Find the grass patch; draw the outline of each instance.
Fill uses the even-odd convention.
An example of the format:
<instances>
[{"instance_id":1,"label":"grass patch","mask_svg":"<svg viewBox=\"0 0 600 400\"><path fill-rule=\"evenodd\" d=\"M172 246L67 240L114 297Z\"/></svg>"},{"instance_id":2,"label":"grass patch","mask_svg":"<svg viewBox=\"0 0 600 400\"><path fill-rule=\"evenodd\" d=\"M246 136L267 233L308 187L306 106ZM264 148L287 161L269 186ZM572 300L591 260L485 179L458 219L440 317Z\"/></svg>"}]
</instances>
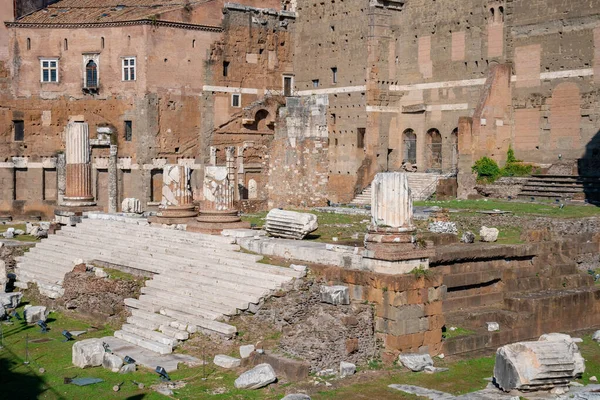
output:
<instances>
[{"instance_id":1,"label":"grass patch","mask_svg":"<svg viewBox=\"0 0 600 400\"><path fill-rule=\"evenodd\" d=\"M141 279L145 280L149 278L147 278L135 276L135 275L112 268L108 268L97 266L97 267L102 269L108 274L110 279L118 280L131 281L136 281Z\"/></svg>"},{"instance_id":2,"label":"grass patch","mask_svg":"<svg viewBox=\"0 0 600 400\"><path fill-rule=\"evenodd\" d=\"M467 329L459 327L455 327L457 328L455 330L451 330L447 328L445 332L443 332L443 338L447 339L464 336L467 336L475 333L474 331Z\"/></svg>"},{"instance_id":3,"label":"grass patch","mask_svg":"<svg viewBox=\"0 0 600 400\"><path fill-rule=\"evenodd\" d=\"M504 211L509 211L516 215L526 215L545 216L559 218L572 218L595 217L600 216L600 208L592 205L582 205L568 204L562 209L552 203L543 204L537 203L529 203L514 201L495 200L460 200L438 201L418 201L414 202L415 205L429 207L436 206L453 209L475 211L490 211L496 209Z\"/></svg>"},{"instance_id":4,"label":"grass patch","mask_svg":"<svg viewBox=\"0 0 600 400\"><path fill-rule=\"evenodd\" d=\"M0 235L5 232L10 228L14 228L15 230L19 230L19 229L25 232L26 230L26 224L2 224L4 225L0 225ZM39 242L40 240L32 236L23 234L24 235L16 235L11 239L13 240L30 243L31 242Z\"/></svg>"}]
</instances>

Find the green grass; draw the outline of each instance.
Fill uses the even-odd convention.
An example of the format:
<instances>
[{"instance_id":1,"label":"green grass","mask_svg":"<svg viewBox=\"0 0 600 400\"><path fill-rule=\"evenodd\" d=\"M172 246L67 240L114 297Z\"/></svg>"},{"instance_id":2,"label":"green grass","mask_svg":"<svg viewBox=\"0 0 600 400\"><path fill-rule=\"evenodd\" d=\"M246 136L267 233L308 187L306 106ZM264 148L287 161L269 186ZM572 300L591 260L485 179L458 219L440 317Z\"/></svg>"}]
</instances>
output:
<instances>
[{"instance_id":1,"label":"green grass","mask_svg":"<svg viewBox=\"0 0 600 400\"><path fill-rule=\"evenodd\" d=\"M558 206L552 203L530 203L514 201L492 200L450 200L448 201L417 201L413 203L418 206L437 206L445 208L475 211L490 211L496 209L504 211L509 211L516 215L530 215L545 216L559 218L576 218L600 216L600 208L592 205L583 205L567 204L562 210Z\"/></svg>"},{"instance_id":2,"label":"green grass","mask_svg":"<svg viewBox=\"0 0 600 400\"><path fill-rule=\"evenodd\" d=\"M443 337L446 339L474 334L475 332L471 330L459 327L456 327L456 329L452 331L453 330L448 329L443 333Z\"/></svg>"},{"instance_id":3,"label":"green grass","mask_svg":"<svg viewBox=\"0 0 600 400\"><path fill-rule=\"evenodd\" d=\"M0 235L5 232L10 228L14 228L16 230L20 229L24 231L26 231L26 225L24 224L2 224L4 225L0 225ZM13 239L14 240L24 242L39 242L39 239L36 238L32 236L23 234L24 235L15 235Z\"/></svg>"},{"instance_id":4,"label":"green grass","mask_svg":"<svg viewBox=\"0 0 600 400\"><path fill-rule=\"evenodd\" d=\"M135 276L132 274L128 273L115 269L98 266L98 267L103 269L109 276L110 279L119 280L131 281L135 281L144 279L145 278Z\"/></svg>"}]
</instances>

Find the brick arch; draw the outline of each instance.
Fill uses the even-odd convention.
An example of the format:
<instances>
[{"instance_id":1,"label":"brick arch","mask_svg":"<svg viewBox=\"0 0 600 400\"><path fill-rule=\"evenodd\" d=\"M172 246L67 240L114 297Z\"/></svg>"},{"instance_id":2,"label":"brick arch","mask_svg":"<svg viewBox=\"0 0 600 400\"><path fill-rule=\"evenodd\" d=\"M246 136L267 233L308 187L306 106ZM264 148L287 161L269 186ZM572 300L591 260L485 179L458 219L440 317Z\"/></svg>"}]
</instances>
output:
<instances>
[{"instance_id":1,"label":"brick arch","mask_svg":"<svg viewBox=\"0 0 600 400\"><path fill-rule=\"evenodd\" d=\"M571 82L565 82L557 85L553 90L551 99L550 114L549 120L551 129L550 136L550 145L552 150L570 150L579 148L581 145L581 135L580 131L581 119L581 98L579 86L575 83Z\"/></svg>"}]
</instances>

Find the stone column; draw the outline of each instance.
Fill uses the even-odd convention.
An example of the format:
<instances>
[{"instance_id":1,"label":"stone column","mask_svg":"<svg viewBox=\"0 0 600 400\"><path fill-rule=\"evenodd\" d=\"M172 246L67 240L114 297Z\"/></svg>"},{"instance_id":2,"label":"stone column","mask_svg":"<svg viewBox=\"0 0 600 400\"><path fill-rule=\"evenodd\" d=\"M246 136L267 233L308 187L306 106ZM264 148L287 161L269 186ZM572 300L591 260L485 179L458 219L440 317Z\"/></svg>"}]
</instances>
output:
<instances>
[{"instance_id":1,"label":"stone column","mask_svg":"<svg viewBox=\"0 0 600 400\"><path fill-rule=\"evenodd\" d=\"M64 199L66 188L66 158L64 153L59 153L57 156L56 166L57 174L57 205L64 205Z\"/></svg>"},{"instance_id":2,"label":"stone column","mask_svg":"<svg viewBox=\"0 0 600 400\"><path fill-rule=\"evenodd\" d=\"M183 223L177 219L185 219L197 216L193 202L191 187L191 168L179 165L168 165L163 168L163 176L162 199L157 216L160 218L166 218L175 220L171 223Z\"/></svg>"},{"instance_id":3,"label":"stone column","mask_svg":"<svg viewBox=\"0 0 600 400\"><path fill-rule=\"evenodd\" d=\"M66 190L64 200L64 204L68 206L90 206L95 205L95 201L92 190L89 133L88 123L72 122L67 125L66 142Z\"/></svg>"},{"instance_id":4,"label":"stone column","mask_svg":"<svg viewBox=\"0 0 600 400\"><path fill-rule=\"evenodd\" d=\"M108 213L116 213L118 210L118 193L117 186L118 178L117 157L118 149L116 145L110 145L108 165Z\"/></svg>"},{"instance_id":5,"label":"stone column","mask_svg":"<svg viewBox=\"0 0 600 400\"><path fill-rule=\"evenodd\" d=\"M383 226L397 229L397 232L408 231L413 231L414 227L412 223L413 213L412 199L407 177L405 173L393 172L391 173L380 173L375 176L372 185L372 222L374 226Z\"/></svg>"}]
</instances>

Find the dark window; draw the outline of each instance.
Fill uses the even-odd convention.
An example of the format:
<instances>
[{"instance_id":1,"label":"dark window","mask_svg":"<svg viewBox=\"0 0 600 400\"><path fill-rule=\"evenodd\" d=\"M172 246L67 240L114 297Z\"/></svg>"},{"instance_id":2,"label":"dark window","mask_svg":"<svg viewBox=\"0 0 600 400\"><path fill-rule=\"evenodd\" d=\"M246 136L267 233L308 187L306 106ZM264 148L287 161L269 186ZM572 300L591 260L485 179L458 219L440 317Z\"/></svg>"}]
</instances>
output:
<instances>
[{"instance_id":1,"label":"dark window","mask_svg":"<svg viewBox=\"0 0 600 400\"><path fill-rule=\"evenodd\" d=\"M64 50L68 50L68 41L65 37L64 42Z\"/></svg>"},{"instance_id":2,"label":"dark window","mask_svg":"<svg viewBox=\"0 0 600 400\"><path fill-rule=\"evenodd\" d=\"M333 67L332 69L331 67L332 75L332 81L333 83L337 83L337 67Z\"/></svg>"},{"instance_id":3,"label":"dark window","mask_svg":"<svg viewBox=\"0 0 600 400\"><path fill-rule=\"evenodd\" d=\"M318 79L314 79L313 81L312 79L313 88L318 88L319 86L319 81Z\"/></svg>"},{"instance_id":4,"label":"dark window","mask_svg":"<svg viewBox=\"0 0 600 400\"><path fill-rule=\"evenodd\" d=\"M126 120L125 122L124 120L124 133L125 141L129 142L132 141L132 121L130 121Z\"/></svg>"},{"instance_id":5,"label":"dark window","mask_svg":"<svg viewBox=\"0 0 600 400\"><path fill-rule=\"evenodd\" d=\"M284 78L284 96L288 97L292 95L292 77L288 76L287 76L285 77Z\"/></svg>"},{"instance_id":6,"label":"dark window","mask_svg":"<svg viewBox=\"0 0 600 400\"><path fill-rule=\"evenodd\" d=\"M14 139L16 141L23 141L24 139L24 121L22 120L15 120L13 121Z\"/></svg>"},{"instance_id":7,"label":"dark window","mask_svg":"<svg viewBox=\"0 0 600 400\"><path fill-rule=\"evenodd\" d=\"M223 64L223 76L226 77L228 76L230 62L226 61L224 61Z\"/></svg>"},{"instance_id":8,"label":"dark window","mask_svg":"<svg viewBox=\"0 0 600 400\"><path fill-rule=\"evenodd\" d=\"M28 37L26 42L27 46L27 50L30 50L31 48L31 39L29 38Z\"/></svg>"},{"instance_id":9,"label":"dark window","mask_svg":"<svg viewBox=\"0 0 600 400\"><path fill-rule=\"evenodd\" d=\"M232 106L235 107L240 107L240 94L233 94L232 97Z\"/></svg>"},{"instance_id":10,"label":"dark window","mask_svg":"<svg viewBox=\"0 0 600 400\"><path fill-rule=\"evenodd\" d=\"M365 140L366 128L357 128L357 147L360 148L365 148Z\"/></svg>"},{"instance_id":11,"label":"dark window","mask_svg":"<svg viewBox=\"0 0 600 400\"><path fill-rule=\"evenodd\" d=\"M97 67L96 63L92 60L91 60L87 63L86 68L86 87L89 88L97 88L98 86L98 80Z\"/></svg>"},{"instance_id":12,"label":"dark window","mask_svg":"<svg viewBox=\"0 0 600 400\"><path fill-rule=\"evenodd\" d=\"M101 37L101 48L104 49L105 45L105 41L104 37Z\"/></svg>"}]
</instances>

